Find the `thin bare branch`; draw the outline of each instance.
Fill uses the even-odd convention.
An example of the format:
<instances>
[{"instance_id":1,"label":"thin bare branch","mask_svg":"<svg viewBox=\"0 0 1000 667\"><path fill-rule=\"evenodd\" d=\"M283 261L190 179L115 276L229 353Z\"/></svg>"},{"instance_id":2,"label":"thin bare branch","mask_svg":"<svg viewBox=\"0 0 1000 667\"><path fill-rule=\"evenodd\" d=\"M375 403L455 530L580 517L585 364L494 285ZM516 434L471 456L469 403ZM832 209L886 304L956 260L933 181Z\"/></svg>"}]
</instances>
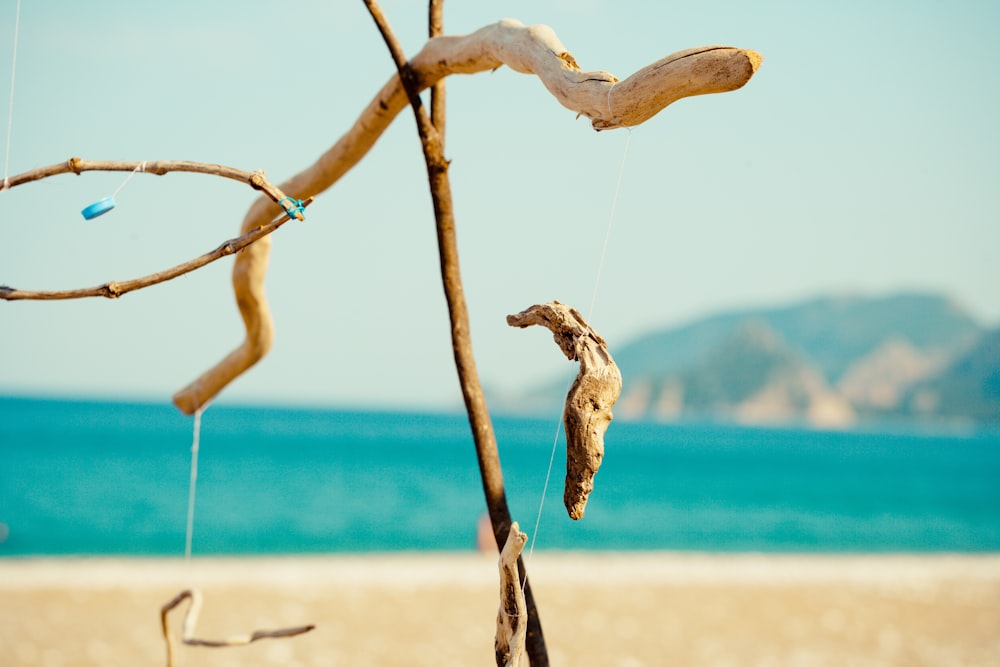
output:
<instances>
[{"instance_id":1,"label":"thin bare branch","mask_svg":"<svg viewBox=\"0 0 1000 667\"><path fill-rule=\"evenodd\" d=\"M12 188L30 182L61 174L70 173L80 174L87 171L139 171L156 175L162 175L172 172L187 172L214 175L246 183L255 189L263 190L275 201L274 195L277 191L263 176L262 172L249 172L222 165L189 161L149 161L141 162L97 160L88 160L78 157L71 157L68 161L34 169L8 178L8 187ZM258 173L262 180L255 182L251 180Z\"/></svg>"},{"instance_id":2,"label":"thin bare branch","mask_svg":"<svg viewBox=\"0 0 1000 667\"><path fill-rule=\"evenodd\" d=\"M196 588L183 591L161 607L161 628L166 645L167 659L167 667L174 667L174 641L168 620L168 614L185 600L189 600L190 604L184 618L182 629L182 642L187 645L215 648L241 646L263 639L274 638L287 638L306 633L314 629L314 625L300 626L275 630L259 630L247 635L239 635L219 640L206 640L195 637L195 628L202 603L201 593Z\"/></svg>"},{"instance_id":3,"label":"thin bare branch","mask_svg":"<svg viewBox=\"0 0 1000 667\"><path fill-rule=\"evenodd\" d=\"M441 135L442 149L444 148L446 110L445 97L445 81L443 78L431 86L431 122ZM429 0L428 35L430 39L443 35L443 0Z\"/></svg>"},{"instance_id":4,"label":"thin bare branch","mask_svg":"<svg viewBox=\"0 0 1000 667\"><path fill-rule=\"evenodd\" d=\"M300 220L304 219L298 203L290 200L260 172L249 172L221 165L184 161L129 162L115 161L92 161L74 157L65 162L39 168L10 177L8 185L13 187L64 173L81 173L85 171L137 171L161 175L171 172L188 172L215 175L246 183L254 189L264 191L273 202L279 202L285 214L238 237L227 240L211 251L181 264L143 277L122 281L110 281L98 286L77 289L46 291L23 290L0 285L0 300L59 300L92 297L117 298L127 293L167 281L195 270L219 259L238 252L271 233L292 217ZM302 203L302 208L311 203L311 199Z\"/></svg>"},{"instance_id":5,"label":"thin bare branch","mask_svg":"<svg viewBox=\"0 0 1000 667\"><path fill-rule=\"evenodd\" d=\"M475 445L485 498L495 539L498 545L507 539L512 522L506 497L496 438L476 367L471 338L471 329L461 276L453 204L448 173L448 164L443 151L442 134L431 123L423 107L403 52L376 0L364 0L384 39L396 65L415 116L424 154L436 223L442 282L448 306L454 359ZM528 616L526 626L528 655L533 667L547 667L549 660L539 617L523 561L517 558Z\"/></svg>"},{"instance_id":6,"label":"thin bare branch","mask_svg":"<svg viewBox=\"0 0 1000 667\"><path fill-rule=\"evenodd\" d=\"M130 292L161 283L191 272L217 260L236 253L276 230L291 218L286 213L264 226L224 242L213 250L193 259L162 271L138 278L124 281L111 281L94 287L58 291L38 291L22 290L0 285L0 299L9 300L63 300L90 297L118 298ZM311 198L302 203L303 208L312 202Z\"/></svg>"}]
</instances>

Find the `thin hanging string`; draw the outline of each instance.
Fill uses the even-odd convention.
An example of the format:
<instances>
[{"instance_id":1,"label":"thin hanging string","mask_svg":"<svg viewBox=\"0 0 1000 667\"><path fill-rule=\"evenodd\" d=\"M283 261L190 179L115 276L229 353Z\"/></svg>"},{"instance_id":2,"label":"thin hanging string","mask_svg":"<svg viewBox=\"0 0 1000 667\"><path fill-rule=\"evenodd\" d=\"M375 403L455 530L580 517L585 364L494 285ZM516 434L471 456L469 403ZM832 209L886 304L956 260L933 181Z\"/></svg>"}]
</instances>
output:
<instances>
[{"instance_id":1,"label":"thin hanging string","mask_svg":"<svg viewBox=\"0 0 1000 667\"><path fill-rule=\"evenodd\" d=\"M114 198L125 186L135 175L138 172L145 172L147 162L143 161L134 169L130 173L112 194L111 197Z\"/></svg>"},{"instance_id":2,"label":"thin hanging string","mask_svg":"<svg viewBox=\"0 0 1000 667\"><path fill-rule=\"evenodd\" d=\"M610 214L598 263L590 306L588 311L587 322L591 320L595 304L614 220L623 178L624 170L631 140L631 128L627 127L628 133L624 148L612 202ZM527 556L527 561L532 557L542 515L548 487L551 479L554 462L562 427L562 421L558 420L541 497ZM572 383L572 379L567 386L567 392ZM610 89L609 91L609 109L610 107Z\"/></svg>"},{"instance_id":3,"label":"thin hanging string","mask_svg":"<svg viewBox=\"0 0 1000 667\"><path fill-rule=\"evenodd\" d=\"M191 459L187 518L185 548L185 561L190 562L192 550L196 490L201 419L204 406L195 411L194 415L193 438L191 450Z\"/></svg>"},{"instance_id":4,"label":"thin hanging string","mask_svg":"<svg viewBox=\"0 0 1000 667\"><path fill-rule=\"evenodd\" d=\"M550 454L547 471L545 479L534 526L531 537L527 559L530 561L534 548L541 519L548 488L551 478L555 456L557 451L559 438L562 427L561 421L557 421L557 426Z\"/></svg>"},{"instance_id":5,"label":"thin hanging string","mask_svg":"<svg viewBox=\"0 0 1000 667\"><path fill-rule=\"evenodd\" d=\"M619 169L615 191L612 202L611 211L599 260L590 305L588 310L587 321L591 320L595 306L606 256L608 246L622 183L626 161L632 136L631 128L626 126L628 132Z\"/></svg>"},{"instance_id":6,"label":"thin hanging string","mask_svg":"<svg viewBox=\"0 0 1000 667\"><path fill-rule=\"evenodd\" d=\"M17 0L14 27L13 50L10 83L8 117L4 167L4 175L1 190L5 190L9 188L9 161L12 132L12 125L14 101L16 62L17 50L19 31L19 21L21 4L20 0Z\"/></svg>"}]
</instances>

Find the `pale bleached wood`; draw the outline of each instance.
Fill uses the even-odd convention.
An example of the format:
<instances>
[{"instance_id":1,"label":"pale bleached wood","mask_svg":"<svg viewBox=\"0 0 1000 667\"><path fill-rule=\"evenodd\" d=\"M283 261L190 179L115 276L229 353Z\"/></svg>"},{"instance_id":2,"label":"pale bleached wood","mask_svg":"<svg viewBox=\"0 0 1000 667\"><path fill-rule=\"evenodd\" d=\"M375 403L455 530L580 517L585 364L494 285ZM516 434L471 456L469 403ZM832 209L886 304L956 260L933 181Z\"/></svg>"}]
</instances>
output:
<instances>
[{"instance_id":1,"label":"pale bleached wood","mask_svg":"<svg viewBox=\"0 0 1000 667\"><path fill-rule=\"evenodd\" d=\"M498 561L500 580L500 603L497 615L497 628L495 636L495 653L498 667L520 667L524 653L528 624L528 614L524 595L518 573L518 559L527 541L527 535L520 531L518 522L513 522Z\"/></svg>"},{"instance_id":2,"label":"pale bleached wood","mask_svg":"<svg viewBox=\"0 0 1000 667\"><path fill-rule=\"evenodd\" d=\"M595 129L610 129L638 125L681 97L736 90L744 85L757 69L762 59L756 52L730 47L709 46L686 50L657 61L622 81L605 71L583 72L550 27L542 25L526 26L516 20L506 19L465 36L443 36L432 39L408 63L421 90L450 75L490 71L506 65L519 72L535 74L563 106L590 118ZM175 405L190 415L224 387L259 360L269 350L273 339L273 326L263 287L271 241L266 238L252 245L237 256L233 272L234 289L247 334L243 344L174 396ZM281 189L293 197L305 199L325 191L362 159L409 100L397 74L392 76L344 136L311 166L282 184ZM267 222L268 202L262 199L254 203L243 220L242 233Z\"/></svg>"},{"instance_id":3,"label":"pale bleached wood","mask_svg":"<svg viewBox=\"0 0 1000 667\"><path fill-rule=\"evenodd\" d=\"M182 628L182 642L187 645L215 648L241 646L263 639L293 637L313 630L315 626L309 625L273 630L259 630L243 635L236 635L222 640L208 640L195 637L195 629L202 604L201 592L196 589L189 589L183 591L161 607L161 628L166 645L167 659L167 667L174 667L174 641L168 620L168 614L185 600L189 600L190 604L184 618Z\"/></svg>"},{"instance_id":4,"label":"pale bleached wood","mask_svg":"<svg viewBox=\"0 0 1000 667\"><path fill-rule=\"evenodd\" d=\"M564 424L567 441L567 469L564 491L564 503L571 519L583 518L588 498L594 487L594 478L604 457L604 435L613 418L612 407L621 393L622 381L620 371L607 349L606 343L585 321L578 311L557 301L533 306L517 314L507 316L507 324L522 328L538 324L550 330L557 344L569 360L580 360L580 369L567 395L564 411Z\"/></svg>"}]
</instances>

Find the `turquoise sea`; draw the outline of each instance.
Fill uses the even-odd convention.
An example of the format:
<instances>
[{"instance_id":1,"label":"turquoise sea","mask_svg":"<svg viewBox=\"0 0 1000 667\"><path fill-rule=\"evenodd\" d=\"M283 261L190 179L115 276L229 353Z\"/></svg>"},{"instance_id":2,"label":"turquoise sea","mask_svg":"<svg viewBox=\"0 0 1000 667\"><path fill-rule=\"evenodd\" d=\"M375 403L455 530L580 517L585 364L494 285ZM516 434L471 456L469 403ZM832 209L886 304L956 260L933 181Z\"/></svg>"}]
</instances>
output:
<instances>
[{"instance_id":1,"label":"turquoise sea","mask_svg":"<svg viewBox=\"0 0 1000 667\"><path fill-rule=\"evenodd\" d=\"M605 459L583 521L571 522L561 504L566 445L561 434L535 543L535 550L678 550L792 552L1000 552L1000 432L993 430L924 433L912 430L833 432L710 425L669 425L615 421L607 433ZM464 414L420 414L214 405L202 415L193 554L257 554L474 549L477 522L485 510L470 431ZM0 556L67 554L180 555L184 553L193 422L169 405L0 398ZM529 533L533 532L559 420L494 419L512 514Z\"/></svg>"}]
</instances>

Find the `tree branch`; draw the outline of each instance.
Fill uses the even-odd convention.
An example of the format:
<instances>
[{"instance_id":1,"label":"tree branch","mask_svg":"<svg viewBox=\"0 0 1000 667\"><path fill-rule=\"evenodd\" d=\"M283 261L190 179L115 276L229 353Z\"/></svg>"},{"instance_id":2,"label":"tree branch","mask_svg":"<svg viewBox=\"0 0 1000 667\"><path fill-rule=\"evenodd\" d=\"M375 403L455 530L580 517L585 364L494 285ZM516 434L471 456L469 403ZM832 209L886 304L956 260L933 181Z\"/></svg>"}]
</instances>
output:
<instances>
[{"instance_id":1,"label":"tree branch","mask_svg":"<svg viewBox=\"0 0 1000 667\"><path fill-rule=\"evenodd\" d=\"M407 65L417 92L453 74L468 74L494 70L505 64L519 72L536 74L561 104L590 118L595 130L638 125L682 97L740 89L758 69L762 57L755 52L729 47L704 47L680 52L655 62L622 81L607 72L582 72L574 59L547 25L526 26L509 18L465 36L433 37ZM238 255L233 270L234 290L247 333L243 343L215 366L173 396L175 404L186 414L192 414L235 378L259 360L269 349L273 339L273 326L263 287L269 252L269 239L260 240ZM309 167L281 185L283 190L301 198L317 195L333 185L363 158L407 102L407 93L398 74L392 76L339 141ZM244 218L241 233L266 223L269 214L266 200L257 200Z\"/></svg>"},{"instance_id":2,"label":"tree branch","mask_svg":"<svg viewBox=\"0 0 1000 667\"><path fill-rule=\"evenodd\" d=\"M65 162L38 168L10 177L7 184L9 188L61 174L70 173L80 174L86 171L139 171L156 175L164 175L171 172L187 172L214 175L246 183L255 189L262 190L274 201L279 201L283 195L264 176L262 172L249 172L222 165L189 161L153 161L139 162L95 160L88 160L78 157L72 157Z\"/></svg>"},{"instance_id":3,"label":"tree branch","mask_svg":"<svg viewBox=\"0 0 1000 667\"><path fill-rule=\"evenodd\" d=\"M445 87L444 78L431 85L431 122L439 132L443 150L445 135ZM430 0L428 14L428 37L432 39L441 36L443 32L443 0Z\"/></svg>"},{"instance_id":4,"label":"tree branch","mask_svg":"<svg viewBox=\"0 0 1000 667\"><path fill-rule=\"evenodd\" d=\"M364 0L390 51L414 113L425 158L436 223L442 282L448 306L454 359L475 445L484 494L497 546L506 542L511 529L512 521L506 498L497 442L476 367L471 340L470 325L461 277L455 222L447 161L443 151L442 133L432 125L423 107L404 54L376 0ZM516 556L527 609L527 650L531 664L536 667L546 667L549 663L542 629L523 561Z\"/></svg>"},{"instance_id":5,"label":"tree branch","mask_svg":"<svg viewBox=\"0 0 1000 667\"><path fill-rule=\"evenodd\" d=\"M92 161L74 157L65 162L43 167L13 176L8 180L8 188L65 173L81 173L85 171L139 171L161 175L176 171L209 174L247 183L254 189L263 191L273 202L280 202L286 214L240 236L224 242L210 252L165 270L139 278L123 281L111 281L95 287L67 290L41 291L23 290L0 285L0 300L58 300L91 297L117 298L127 293L176 278L224 257L238 252L274 231L292 217L300 220L304 219L297 203L293 203L260 172L248 172L221 165L184 161L125 162L117 161ZM301 204L306 207L311 201Z\"/></svg>"}]
</instances>

